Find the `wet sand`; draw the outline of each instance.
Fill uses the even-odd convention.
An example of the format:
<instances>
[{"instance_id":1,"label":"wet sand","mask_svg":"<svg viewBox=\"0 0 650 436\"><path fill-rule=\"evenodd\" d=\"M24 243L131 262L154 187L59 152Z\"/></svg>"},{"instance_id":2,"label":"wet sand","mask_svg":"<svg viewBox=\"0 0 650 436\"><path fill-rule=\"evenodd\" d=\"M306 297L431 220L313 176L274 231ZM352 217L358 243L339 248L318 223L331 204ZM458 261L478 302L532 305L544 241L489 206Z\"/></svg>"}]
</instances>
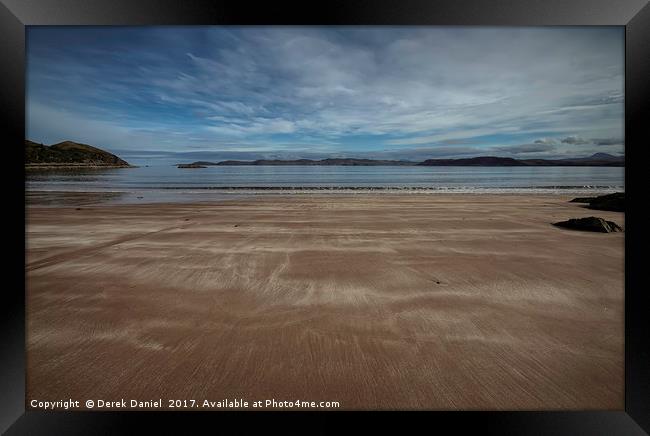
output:
<instances>
[{"instance_id":1,"label":"wet sand","mask_svg":"<svg viewBox=\"0 0 650 436\"><path fill-rule=\"evenodd\" d=\"M624 234L601 234L560 229L549 223L593 214L624 225L623 213L587 210L563 196L477 195L366 195L269 197L209 204L169 204L42 207L31 203L27 209L26 295L27 301L27 399L53 400L66 399L160 399L208 399L339 401L342 409L619 409L624 408L623 315L624 281Z\"/></svg>"}]
</instances>

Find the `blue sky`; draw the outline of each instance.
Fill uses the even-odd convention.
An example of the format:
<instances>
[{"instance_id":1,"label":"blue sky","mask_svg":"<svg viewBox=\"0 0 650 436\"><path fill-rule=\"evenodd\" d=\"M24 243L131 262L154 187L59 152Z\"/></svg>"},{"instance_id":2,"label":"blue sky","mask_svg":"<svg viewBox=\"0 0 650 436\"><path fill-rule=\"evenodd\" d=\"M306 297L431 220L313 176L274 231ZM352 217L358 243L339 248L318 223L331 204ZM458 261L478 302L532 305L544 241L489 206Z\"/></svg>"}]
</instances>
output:
<instances>
[{"instance_id":1,"label":"blue sky","mask_svg":"<svg viewBox=\"0 0 650 436\"><path fill-rule=\"evenodd\" d=\"M27 30L27 138L47 145L68 139L105 148L136 164L176 161L237 159L355 157L421 160L429 158L492 155L522 158L584 156L599 152L622 154L624 150L624 29L620 27L217 27L29 27Z\"/></svg>"}]
</instances>

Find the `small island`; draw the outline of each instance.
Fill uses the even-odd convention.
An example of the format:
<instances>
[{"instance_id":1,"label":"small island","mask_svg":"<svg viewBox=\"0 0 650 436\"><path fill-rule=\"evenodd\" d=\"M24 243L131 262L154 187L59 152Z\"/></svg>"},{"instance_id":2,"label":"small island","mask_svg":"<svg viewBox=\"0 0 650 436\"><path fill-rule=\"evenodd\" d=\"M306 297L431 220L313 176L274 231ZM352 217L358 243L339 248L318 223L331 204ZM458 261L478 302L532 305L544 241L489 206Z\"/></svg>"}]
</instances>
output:
<instances>
[{"instance_id":1,"label":"small island","mask_svg":"<svg viewBox=\"0 0 650 436\"><path fill-rule=\"evenodd\" d=\"M49 146L37 143L29 140L25 140L25 169L82 169L105 168L132 168L133 166L117 156L106 151L90 145L78 143L71 141L65 141Z\"/></svg>"},{"instance_id":2,"label":"small island","mask_svg":"<svg viewBox=\"0 0 650 436\"><path fill-rule=\"evenodd\" d=\"M196 163L192 163L188 164L179 164L178 163L177 168L187 169L198 168L208 168L204 165L203 165Z\"/></svg>"}]
</instances>

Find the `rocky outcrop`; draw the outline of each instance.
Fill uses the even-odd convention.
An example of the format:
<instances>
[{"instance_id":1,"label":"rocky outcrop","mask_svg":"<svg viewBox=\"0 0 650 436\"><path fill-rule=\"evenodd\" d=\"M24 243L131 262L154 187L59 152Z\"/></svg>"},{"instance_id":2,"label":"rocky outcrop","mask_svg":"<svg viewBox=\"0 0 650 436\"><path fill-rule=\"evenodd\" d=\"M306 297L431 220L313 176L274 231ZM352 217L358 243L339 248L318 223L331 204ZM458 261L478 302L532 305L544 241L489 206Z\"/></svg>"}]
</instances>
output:
<instances>
[{"instance_id":1,"label":"rocky outcrop","mask_svg":"<svg viewBox=\"0 0 650 436\"><path fill-rule=\"evenodd\" d=\"M625 193L614 193L612 194L597 197L589 202L588 208L598 210L613 211L624 212L625 208L624 202L625 198Z\"/></svg>"},{"instance_id":2,"label":"rocky outcrop","mask_svg":"<svg viewBox=\"0 0 650 436\"><path fill-rule=\"evenodd\" d=\"M625 193L613 193L596 197L581 197L572 199L570 202L583 203L587 203L587 208L597 210L625 212L624 202L625 198Z\"/></svg>"},{"instance_id":3,"label":"rocky outcrop","mask_svg":"<svg viewBox=\"0 0 650 436\"><path fill-rule=\"evenodd\" d=\"M64 168L68 167L75 168L125 167L130 167L130 164L117 156L101 149L85 144L78 143L70 141L66 141L49 146L25 140L25 162L26 168Z\"/></svg>"},{"instance_id":4,"label":"rocky outcrop","mask_svg":"<svg viewBox=\"0 0 650 436\"><path fill-rule=\"evenodd\" d=\"M570 201L570 202L577 203L589 203L597 197L578 197L571 200Z\"/></svg>"},{"instance_id":5,"label":"rocky outcrop","mask_svg":"<svg viewBox=\"0 0 650 436\"><path fill-rule=\"evenodd\" d=\"M575 218L560 222L553 223L555 226L575 230L576 230L607 233L624 231L619 225L612 221L607 221L603 218L590 216L592 217L580 218Z\"/></svg>"}]
</instances>

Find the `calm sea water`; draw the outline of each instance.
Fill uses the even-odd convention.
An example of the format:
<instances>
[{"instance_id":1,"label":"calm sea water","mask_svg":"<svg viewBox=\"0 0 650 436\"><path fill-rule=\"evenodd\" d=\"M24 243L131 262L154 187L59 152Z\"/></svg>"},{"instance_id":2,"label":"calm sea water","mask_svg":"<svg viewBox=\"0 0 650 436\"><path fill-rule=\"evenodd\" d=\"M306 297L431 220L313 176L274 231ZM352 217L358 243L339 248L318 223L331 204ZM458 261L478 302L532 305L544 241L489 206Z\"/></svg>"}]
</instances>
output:
<instances>
[{"instance_id":1,"label":"calm sea water","mask_svg":"<svg viewBox=\"0 0 650 436\"><path fill-rule=\"evenodd\" d=\"M91 170L28 172L25 186L28 192L43 191L72 193L81 192L112 193L122 201L196 201L245 195L327 192L364 192L370 190L387 193L400 192L424 192L432 194L446 192L469 193L544 193L567 194L604 193L624 190L624 168L608 167L425 167L301 166L218 166L196 169L180 169L173 166L151 166L134 168Z\"/></svg>"}]
</instances>

